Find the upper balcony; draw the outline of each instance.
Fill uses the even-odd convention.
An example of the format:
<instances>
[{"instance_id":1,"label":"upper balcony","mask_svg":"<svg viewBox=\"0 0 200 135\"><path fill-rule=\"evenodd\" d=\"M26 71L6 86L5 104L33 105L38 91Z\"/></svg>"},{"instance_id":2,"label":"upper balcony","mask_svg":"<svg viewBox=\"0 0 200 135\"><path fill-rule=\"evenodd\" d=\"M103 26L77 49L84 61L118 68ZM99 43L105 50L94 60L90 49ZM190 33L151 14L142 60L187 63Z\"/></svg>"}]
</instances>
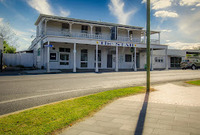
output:
<instances>
[{"instance_id":1,"label":"upper balcony","mask_svg":"<svg viewBox=\"0 0 200 135\"><path fill-rule=\"evenodd\" d=\"M39 41L40 38L46 36L60 36L68 38L79 38L83 39L100 40L110 40L122 42L129 42L145 44L146 38L145 30L144 30L140 27L131 26L118 24L107 23L90 21L66 18L61 18L61 19L56 17L54 18L45 18L41 19L41 18L36 21L37 29L37 35L36 39L33 40L32 43L33 44ZM158 34L158 38L154 39L151 39L151 43L154 44L160 44L160 32L152 31L151 34Z\"/></svg>"}]
</instances>

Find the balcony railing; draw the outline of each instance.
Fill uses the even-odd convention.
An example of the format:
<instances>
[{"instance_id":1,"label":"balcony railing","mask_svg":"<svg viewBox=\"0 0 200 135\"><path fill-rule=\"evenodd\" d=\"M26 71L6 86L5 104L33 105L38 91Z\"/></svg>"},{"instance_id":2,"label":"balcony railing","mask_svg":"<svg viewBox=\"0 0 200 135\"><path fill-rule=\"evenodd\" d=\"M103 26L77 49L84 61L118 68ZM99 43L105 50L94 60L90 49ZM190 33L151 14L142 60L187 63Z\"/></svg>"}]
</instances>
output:
<instances>
[{"instance_id":1,"label":"balcony railing","mask_svg":"<svg viewBox=\"0 0 200 135\"><path fill-rule=\"evenodd\" d=\"M88 39L107 40L111 40L111 35L109 34L91 34L84 32L85 33L81 32L75 32L63 31L59 32L53 31L47 31L47 35L56 36L61 36L72 37L79 38ZM118 36L117 39L117 41L131 42L138 43L144 43L144 40L142 39L131 37ZM151 39L151 43L154 44L159 44L159 40L153 39Z\"/></svg>"},{"instance_id":2,"label":"balcony railing","mask_svg":"<svg viewBox=\"0 0 200 135\"><path fill-rule=\"evenodd\" d=\"M90 34L83 32L85 33L75 32L66 32L62 31L62 32L49 31L48 30L47 35L58 36L60 36L73 37L77 38L96 39L111 40L111 38L110 34Z\"/></svg>"}]
</instances>

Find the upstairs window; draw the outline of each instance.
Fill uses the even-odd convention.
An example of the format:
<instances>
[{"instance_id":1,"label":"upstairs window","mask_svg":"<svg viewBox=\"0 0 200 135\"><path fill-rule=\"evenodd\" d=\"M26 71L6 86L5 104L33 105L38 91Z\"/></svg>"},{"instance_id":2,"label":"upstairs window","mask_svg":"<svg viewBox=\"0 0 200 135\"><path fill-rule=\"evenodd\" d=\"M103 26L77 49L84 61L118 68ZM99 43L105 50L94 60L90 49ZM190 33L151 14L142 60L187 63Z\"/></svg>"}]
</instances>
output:
<instances>
[{"instance_id":1,"label":"upstairs window","mask_svg":"<svg viewBox=\"0 0 200 135\"><path fill-rule=\"evenodd\" d=\"M69 30L69 24L67 23L62 23L62 30Z\"/></svg>"},{"instance_id":2,"label":"upstairs window","mask_svg":"<svg viewBox=\"0 0 200 135\"><path fill-rule=\"evenodd\" d=\"M82 27L81 32L84 33L88 33L88 26L84 25L82 25Z\"/></svg>"},{"instance_id":3,"label":"upstairs window","mask_svg":"<svg viewBox=\"0 0 200 135\"><path fill-rule=\"evenodd\" d=\"M101 35L101 27L95 27L95 34L99 35L100 33Z\"/></svg>"}]
</instances>

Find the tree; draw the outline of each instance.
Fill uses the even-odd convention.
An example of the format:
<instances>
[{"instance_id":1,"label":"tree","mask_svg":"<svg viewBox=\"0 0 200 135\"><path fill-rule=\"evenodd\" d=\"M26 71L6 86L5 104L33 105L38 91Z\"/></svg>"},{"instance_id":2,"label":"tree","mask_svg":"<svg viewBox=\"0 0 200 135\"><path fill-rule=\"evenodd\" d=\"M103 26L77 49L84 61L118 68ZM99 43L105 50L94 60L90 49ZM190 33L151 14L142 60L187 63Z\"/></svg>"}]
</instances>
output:
<instances>
[{"instance_id":1,"label":"tree","mask_svg":"<svg viewBox=\"0 0 200 135\"><path fill-rule=\"evenodd\" d=\"M4 53L15 53L16 52L16 48L14 46L10 46L6 41L3 41Z\"/></svg>"},{"instance_id":2,"label":"tree","mask_svg":"<svg viewBox=\"0 0 200 135\"><path fill-rule=\"evenodd\" d=\"M5 23L0 23L0 36L3 40L4 42L5 40L5 44L9 44L10 47L9 47L11 50L15 48L16 51L16 47L13 47L18 45L16 45L18 38L16 36L15 32L11 28L8 22Z\"/></svg>"}]
</instances>

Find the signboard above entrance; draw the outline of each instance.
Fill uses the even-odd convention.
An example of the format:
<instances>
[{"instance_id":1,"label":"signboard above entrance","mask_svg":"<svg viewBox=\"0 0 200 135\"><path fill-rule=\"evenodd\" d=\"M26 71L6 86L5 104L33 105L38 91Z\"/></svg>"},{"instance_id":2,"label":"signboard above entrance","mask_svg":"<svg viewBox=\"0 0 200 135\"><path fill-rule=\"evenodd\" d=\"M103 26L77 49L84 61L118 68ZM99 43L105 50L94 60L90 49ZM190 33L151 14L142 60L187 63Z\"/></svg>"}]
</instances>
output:
<instances>
[{"instance_id":1,"label":"signboard above entrance","mask_svg":"<svg viewBox=\"0 0 200 135\"><path fill-rule=\"evenodd\" d=\"M120 46L124 47L122 46L126 47L124 46L129 47L136 47L136 44L130 43L123 43L117 42L103 41L97 41L96 43L99 45L112 46Z\"/></svg>"},{"instance_id":2,"label":"signboard above entrance","mask_svg":"<svg viewBox=\"0 0 200 135\"><path fill-rule=\"evenodd\" d=\"M43 45L46 47L53 47L53 45Z\"/></svg>"}]
</instances>

